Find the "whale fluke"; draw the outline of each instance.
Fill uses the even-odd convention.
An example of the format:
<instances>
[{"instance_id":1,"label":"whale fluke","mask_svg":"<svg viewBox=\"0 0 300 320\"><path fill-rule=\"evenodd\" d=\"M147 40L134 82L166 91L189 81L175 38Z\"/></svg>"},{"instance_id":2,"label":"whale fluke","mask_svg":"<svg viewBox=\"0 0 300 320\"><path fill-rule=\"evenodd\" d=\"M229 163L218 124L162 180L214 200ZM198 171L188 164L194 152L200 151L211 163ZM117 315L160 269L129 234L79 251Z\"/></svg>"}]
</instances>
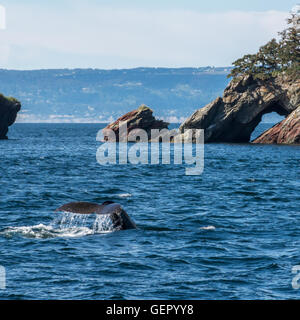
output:
<instances>
[{"instance_id":1,"label":"whale fluke","mask_svg":"<svg viewBox=\"0 0 300 320\"><path fill-rule=\"evenodd\" d=\"M83 214L91 214L93 213L102 214L102 209L106 206L104 205L100 205L95 203L83 202L72 202L65 204L55 210L56 211L61 211L74 213Z\"/></svg>"},{"instance_id":2,"label":"whale fluke","mask_svg":"<svg viewBox=\"0 0 300 320\"><path fill-rule=\"evenodd\" d=\"M55 211L75 213L76 214L92 214L109 215L113 223L114 227L120 230L131 229L135 229L136 225L130 218L123 208L122 208L120 204L109 201L105 201L100 205L96 203L84 202L71 202L63 205L55 210Z\"/></svg>"}]
</instances>

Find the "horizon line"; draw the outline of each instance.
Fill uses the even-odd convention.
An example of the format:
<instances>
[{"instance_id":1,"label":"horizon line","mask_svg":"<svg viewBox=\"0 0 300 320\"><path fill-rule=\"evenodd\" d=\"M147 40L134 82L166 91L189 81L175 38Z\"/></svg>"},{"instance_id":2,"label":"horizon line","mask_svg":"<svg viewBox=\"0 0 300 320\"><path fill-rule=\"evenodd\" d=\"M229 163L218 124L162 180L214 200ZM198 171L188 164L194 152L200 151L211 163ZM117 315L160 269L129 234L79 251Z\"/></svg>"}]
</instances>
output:
<instances>
[{"instance_id":1,"label":"horizon line","mask_svg":"<svg viewBox=\"0 0 300 320\"><path fill-rule=\"evenodd\" d=\"M0 68L0 71L47 71L52 70L50 71L59 70L98 70L105 71L120 70L118 71L124 70L128 70L149 69L201 69L205 68L210 69L224 69L233 68L233 66L193 66L189 66L183 67L185 66L179 67L154 67L156 66L150 67L145 67L141 66L139 67L109 68L96 68L90 67L82 68L84 67L64 68L47 68L27 69L18 69L4 68Z\"/></svg>"}]
</instances>

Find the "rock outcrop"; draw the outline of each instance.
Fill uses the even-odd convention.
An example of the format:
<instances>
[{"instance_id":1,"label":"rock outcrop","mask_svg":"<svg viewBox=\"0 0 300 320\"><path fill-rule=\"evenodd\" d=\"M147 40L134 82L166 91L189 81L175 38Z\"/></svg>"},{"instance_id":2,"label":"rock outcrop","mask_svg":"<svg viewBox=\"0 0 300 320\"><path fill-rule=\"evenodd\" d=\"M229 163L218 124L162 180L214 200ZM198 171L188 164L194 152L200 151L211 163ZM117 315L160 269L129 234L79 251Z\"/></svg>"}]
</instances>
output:
<instances>
[{"instance_id":1,"label":"rock outcrop","mask_svg":"<svg viewBox=\"0 0 300 320\"><path fill-rule=\"evenodd\" d=\"M161 120L157 120L153 115L153 111L148 107L144 105L142 105L137 109L129 112L119 118L114 122L109 125L103 129L104 135L107 128L113 130L116 136L116 141L122 140L126 139L128 135L132 130L137 129L142 129L146 131L150 140L151 129L159 129L159 130L167 128L169 124ZM126 121L127 127L126 137L120 137L119 134L120 123ZM104 137L104 140L107 140L107 137Z\"/></svg>"},{"instance_id":2,"label":"rock outcrop","mask_svg":"<svg viewBox=\"0 0 300 320\"><path fill-rule=\"evenodd\" d=\"M222 98L220 97L204 107L198 110L179 127L182 134L185 129L197 128L200 129L205 129L205 142L229 142L242 143L250 141L251 134L259 123L264 114L272 112L276 112L280 115L287 116L300 106L300 80L296 81L292 81L283 76L270 80L265 81L252 79L252 76L246 76L237 80L231 81L225 90Z\"/></svg>"},{"instance_id":3,"label":"rock outcrop","mask_svg":"<svg viewBox=\"0 0 300 320\"><path fill-rule=\"evenodd\" d=\"M253 141L253 143L272 144L300 144L300 107L299 107L291 113L288 117L268 130L266 131Z\"/></svg>"},{"instance_id":4,"label":"rock outcrop","mask_svg":"<svg viewBox=\"0 0 300 320\"><path fill-rule=\"evenodd\" d=\"M0 95L0 139L7 139L7 137L8 127L12 125L15 122L17 115L21 108L21 105L19 101L15 99L10 97L6 97L1 94Z\"/></svg>"}]
</instances>

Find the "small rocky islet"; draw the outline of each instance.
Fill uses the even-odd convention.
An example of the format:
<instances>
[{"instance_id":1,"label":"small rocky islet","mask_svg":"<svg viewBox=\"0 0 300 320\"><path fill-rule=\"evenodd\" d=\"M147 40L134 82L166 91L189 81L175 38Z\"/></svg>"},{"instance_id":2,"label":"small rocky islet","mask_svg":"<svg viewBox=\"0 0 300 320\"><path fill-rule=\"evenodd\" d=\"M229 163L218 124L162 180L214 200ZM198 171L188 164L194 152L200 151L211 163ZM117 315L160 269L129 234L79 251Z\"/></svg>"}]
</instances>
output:
<instances>
[{"instance_id":1,"label":"small rocky islet","mask_svg":"<svg viewBox=\"0 0 300 320\"><path fill-rule=\"evenodd\" d=\"M21 108L21 104L17 99L10 97L5 97L4 95L0 94L0 139L7 139L7 137L8 127L12 125L15 122L17 115Z\"/></svg>"},{"instance_id":2,"label":"small rocky islet","mask_svg":"<svg viewBox=\"0 0 300 320\"><path fill-rule=\"evenodd\" d=\"M142 129L146 131L149 138L151 133L151 129L158 129L160 130L168 128L169 123L165 122L161 120L157 120L153 115L153 110L145 105L142 105L137 109L129 112L119 118L115 121L108 125L104 129L104 136L106 129L110 129L114 132L116 137L116 141L124 141L124 139L127 139L129 133L136 129ZM124 136L122 136L120 128L120 124L124 123L126 121L127 129L123 132ZM107 140L107 137L104 137L104 140Z\"/></svg>"}]
</instances>

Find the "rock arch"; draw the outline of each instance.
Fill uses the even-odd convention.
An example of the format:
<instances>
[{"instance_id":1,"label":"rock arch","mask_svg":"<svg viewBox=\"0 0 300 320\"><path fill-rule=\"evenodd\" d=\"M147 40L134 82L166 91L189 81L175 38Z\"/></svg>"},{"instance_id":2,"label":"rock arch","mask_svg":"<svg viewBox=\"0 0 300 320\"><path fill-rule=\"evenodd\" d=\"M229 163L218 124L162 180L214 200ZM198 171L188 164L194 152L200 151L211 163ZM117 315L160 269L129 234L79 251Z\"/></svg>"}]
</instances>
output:
<instances>
[{"instance_id":1,"label":"rock arch","mask_svg":"<svg viewBox=\"0 0 300 320\"><path fill-rule=\"evenodd\" d=\"M183 133L185 129L196 128L205 129L205 142L227 142L244 143L249 142L252 133L261 120L263 115L271 112L275 112L286 117L294 111L300 104L300 81L291 81L286 78L282 77L266 81L256 80L251 76L247 76L235 81L231 81L225 90L222 98L218 98L204 107L198 110L180 126L180 131Z\"/></svg>"}]
</instances>

